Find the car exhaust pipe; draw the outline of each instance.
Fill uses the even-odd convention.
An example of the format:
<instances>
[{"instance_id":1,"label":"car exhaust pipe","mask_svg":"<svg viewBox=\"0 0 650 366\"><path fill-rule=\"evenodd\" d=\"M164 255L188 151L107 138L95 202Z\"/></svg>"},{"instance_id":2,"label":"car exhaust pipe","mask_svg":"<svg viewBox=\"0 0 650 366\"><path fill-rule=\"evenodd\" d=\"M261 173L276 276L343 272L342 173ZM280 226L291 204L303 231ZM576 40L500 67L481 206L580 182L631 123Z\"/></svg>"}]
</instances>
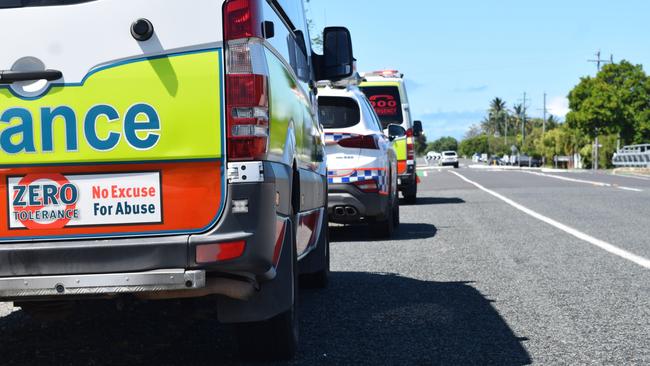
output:
<instances>
[{"instance_id":1,"label":"car exhaust pipe","mask_svg":"<svg viewBox=\"0 0 650 366\"><path fill-rule=\"evenodd\" d=\"M341 217L346 215L346 212L344 207L342 206L337 206L334 208L334 212L335 216Z\"/></svg>"},{"instance_id":2,"label":"car exhaust pipe","mask_svg":"<svg viewBox=\"0 0 650 366\"><path fill-rule=\"evenodd\" d=\"M346 205L345 210L346 215L351 216L356 216L358 215L358 211L355 207L351 206L347 206Z\"/></svg>"}]
</instances>

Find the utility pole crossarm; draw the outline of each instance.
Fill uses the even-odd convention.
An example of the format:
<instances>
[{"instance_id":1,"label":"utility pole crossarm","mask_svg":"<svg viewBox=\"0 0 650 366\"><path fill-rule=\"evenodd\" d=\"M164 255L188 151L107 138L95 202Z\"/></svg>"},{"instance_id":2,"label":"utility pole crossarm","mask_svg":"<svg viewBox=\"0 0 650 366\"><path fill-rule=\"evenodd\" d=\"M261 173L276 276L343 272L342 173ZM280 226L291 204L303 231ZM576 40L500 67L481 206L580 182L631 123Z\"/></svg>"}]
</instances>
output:
<instances>
[{"instance_id":1,"label":"utility pole crossarm","mask_svg":"<svg viewBox=\"0 0 650 366\"><path fill-rule=\"evenodd\" d=\"M586 60L591 63L595 63L597 67L597 70L600 71L601 69L601 65L607 64L611 63L612 65L614 63L613 54L610 54L610 58L609 60L601 58L601 52L602 51L598 50L595 55L596 55L596 59L590 60Z\"/></svg>"}]
</instances>

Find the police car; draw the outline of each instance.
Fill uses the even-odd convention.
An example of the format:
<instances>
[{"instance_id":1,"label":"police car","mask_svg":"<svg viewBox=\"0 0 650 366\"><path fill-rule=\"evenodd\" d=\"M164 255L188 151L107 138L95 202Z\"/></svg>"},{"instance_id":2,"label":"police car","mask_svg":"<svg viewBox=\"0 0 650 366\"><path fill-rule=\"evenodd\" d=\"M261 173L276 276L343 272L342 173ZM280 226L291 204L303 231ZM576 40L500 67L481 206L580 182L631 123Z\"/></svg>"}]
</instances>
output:
<instances>
[{"instance_id":1,"label":"police car","mask_svg":"<svg viewBox=\"0 0 650 366\"><path fill-rule=\"evenodd\" d=\"M397 157L391 142L396 136L388 137L384 135L381 123L367 99L353 81L321 84L318 92L319 120L324 128L327 159L328 181L328 211L331 222L344 223L367 222L371 227L371 232L381 237L390 237L399 223L399 203L397 187ZM404 134L403 128L393 124L390 129L394 134Z\"/></svg>"},{"instance_id":2,"label":"police car","mask_svg":"<svg viewBox=\"0 0 650 366\"><path fill-rule=\"evenodd\" d=\"M327 178L322 130L317 121L317 105L312 84L320 80L336 80L352 75L353 57L349 31L338 26L324 29L324 55L312 52L308 25L301 0L129 0L0 0L0 22L3 32L0 64L0 301L14 301L27 312L47 313L49 302L68 304L92 298L114 299L122 296L151 299L215 296L219 321L236 324L239 352L253 358L290 359L297 345L297 281L317 287L325 286L329 269L329 245L327 237Z\"/></svg>"},{"instance_id":3,"label":"police car","mask_svg":"<svg viewBox=\"0 0 650 366\"><path fill-rule=\"evenodd\" d=\"M382 70L362 74L364 81L360 84L360 88L368 98L379 118L383 128L387 129L390 124L396 124L402 126L406 132L403 136L396 137L394 144L398 161L398 189L403 195L407 203L412 204L416 202L417 196L417 181L415 151L415 138L420 136L422 132L422 125L420 121L412 121L406 85L403 74L396 70Z\"/></svg>"}]
</instances>

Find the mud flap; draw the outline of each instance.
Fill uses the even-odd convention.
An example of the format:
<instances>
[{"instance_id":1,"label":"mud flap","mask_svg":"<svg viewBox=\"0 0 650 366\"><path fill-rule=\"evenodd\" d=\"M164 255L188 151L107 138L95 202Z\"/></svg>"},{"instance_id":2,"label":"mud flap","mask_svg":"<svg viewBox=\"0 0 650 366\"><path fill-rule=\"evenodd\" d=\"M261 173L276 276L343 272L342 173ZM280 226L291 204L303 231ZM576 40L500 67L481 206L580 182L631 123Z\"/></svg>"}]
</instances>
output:
<instances>
[{"instance_id":1,"label":"mud flap","mask_svg":"<svg viewBox=\"0 0 650 366\"><path fill-rule=\"evenodd\" d=\"M323 221L321 227L316 247L303 258L300 260L298 265L300 274L312 274L324 270L327 265L328 223L328 215L326 210L322 216Z\"/></svg>"},{"instance_id":2,"label":"mud flap","mask_svg":"<svg viewBox=\"0 0 650 366\"><path fill-rule=\"evenodd\" d=\"M232 299L224 297L219 297L217 303L218 320L222 323L239 323L263 321L271 318L290 309L293 303L293 288L294 284L293 265L293 244L295 228L293 226L293 221L289 220L282 248L276 275L274 279L270 281L262 283L259 290L256 295L249 300L245 301Z\"/></svg>"}]
</instances>

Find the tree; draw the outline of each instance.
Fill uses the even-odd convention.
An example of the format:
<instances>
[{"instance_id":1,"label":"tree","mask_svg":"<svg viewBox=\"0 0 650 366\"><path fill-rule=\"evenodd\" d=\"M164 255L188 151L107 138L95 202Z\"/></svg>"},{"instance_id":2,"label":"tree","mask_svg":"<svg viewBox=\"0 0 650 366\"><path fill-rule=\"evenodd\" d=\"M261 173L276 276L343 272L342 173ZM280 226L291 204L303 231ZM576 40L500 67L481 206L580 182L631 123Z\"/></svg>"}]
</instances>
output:
<instances>
[{"instance_id":1,"label":"tree","mask_svg":"<svg viewBox=\"0 0 650 366\"><path fill-rule=\"evenodd\" d=\"M482 133L482 131L480 126L476 124L472 125L471 125L467 131L464 136L464 139L467 139L476 137L481 135Z\"/></svg>"},{"instance_id":2,"label":"tree","mask_svg":"<svg viewBox=\"0 0 650 366\"><path fill-rule=\"evenodd\" d=\"M551 114L547 119L546 124L546 130L549 131L558 127L560 123L560 121L558 118Z\"/></svg>"},{"instance_id":3,"label":"tree","mask_svg":"<svg viewBox=\"0 0 650 366\"><path fill-rule=\"evenodd\" d=\"M434 151L438 152L447 151L458 151L458 141L452 137L448 136L446 137L442 137L434 141L427 146L427 151Z\"/></svg>"},{"instance_id":4,"label":"tree","mask_svg":"<svg viewBox=\"0 0 650 366\"><path fill-rule=\"evenodd\" d=\"M424 155L426 152L428 147L426 135L422 133L417 137L415 139L415 150L417 155L420 156Z\"/></svg>"},{"instance_id":5,"label":"tree","mask_svg":"<svg viewBox=\"0 0 650 366\"><path fill-rule=\"evenodd\" d=\"M484 153L488 153L489 148L488 139L487 135L483 134L475 137L464 139L459 145L459 151L460 155L465 156L471 156L476 153L480 154Z\"/></svg>"},{"instance_id":6,"label":"tree","mask_svg":"<svg viewBox=\"0 0 650 366\"><path fill-rule=\"evenodd\" d=\"M490 118L494 120L494 126L495 134L504 135L506 134L506 130L505 125L508 119L508 112L506 106L506 102L501 99L497 97L491 101L490 106Z\"/></svg>"},{"instance_id":7,"label":"tree","mask_svg":"<svg viewBox=\"0 0 650 366\"><path fill-rule=\"evenodd\" d=\"M569 127L574 128L593 138L599 135L619 135L624 143L641 142L650 136L647 129L650 115L650 82L641 65L634 65L624 60L620 64L606 64L596 77L583 77L569 94L569 106L571 110L567 115L566 119Z\"/></svg>"}]
</instances>

